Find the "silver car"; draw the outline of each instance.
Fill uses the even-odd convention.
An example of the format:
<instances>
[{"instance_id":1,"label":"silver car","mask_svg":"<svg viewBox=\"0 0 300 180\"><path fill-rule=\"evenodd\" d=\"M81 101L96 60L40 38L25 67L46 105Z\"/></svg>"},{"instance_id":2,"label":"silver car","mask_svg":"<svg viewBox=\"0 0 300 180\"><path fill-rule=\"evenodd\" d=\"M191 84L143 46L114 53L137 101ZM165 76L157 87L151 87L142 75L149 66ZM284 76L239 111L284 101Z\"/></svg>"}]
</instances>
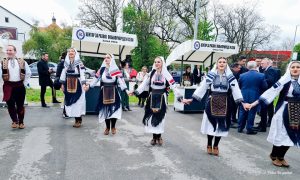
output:
<instances>
[{"instance_id":1,"label":"silver car","mask_svg":"<svg viewBox=\"0 0 300 180\"><path fill-rule=\"evenodd\" d=\"M37 63L39 62L35 62L31 64L30 63L29 67L31 71L31 76L38 76ZM51 74L51 78L55 77L55 75L57 68L57 64L53 62L48 62L49 69L53 69L53 73Z\"/></svg>"},{"instance_id":2,"label":"silver car","mask_svg":"<svg viewBox=\"0 0 300 180\"><path fill-rule=\"evenodd\" d=\"M89 68L85 67L85 78L87 79L91 78L95 76L95 70L93 70Z\"/></svg>"}]
</instances>

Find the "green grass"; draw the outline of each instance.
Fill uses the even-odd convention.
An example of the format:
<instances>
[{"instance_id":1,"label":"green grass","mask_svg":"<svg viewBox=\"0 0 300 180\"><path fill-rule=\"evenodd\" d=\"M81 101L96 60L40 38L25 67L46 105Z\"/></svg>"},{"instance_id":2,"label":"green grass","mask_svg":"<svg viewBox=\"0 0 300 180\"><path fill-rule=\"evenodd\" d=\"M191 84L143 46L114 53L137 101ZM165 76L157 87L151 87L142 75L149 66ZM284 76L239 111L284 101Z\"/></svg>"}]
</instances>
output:
<instances>
[{"instance_id":1,"label":"green grass","mask_svg":"<svg viewBox=\"0 0 300 180\"><path fill-rule=\"evenodd\" d=\"M36 89L28 88L30 89L26 89L26 98L27 102L33 102L37 103L40 102L40 89ZM52 93L50 88L47 88L47 90L45 94L45 99L46 103L52 103ZM56 96L58 101L63 101L63 96L64 98L62 91L58 91L60 90L56 91Z\"/></svg>"},{"instance_id":2,"label":"green grass","mask_svg":"<svg viewBox=\"0 0 300 180\"><path fill-rule=\"evenodd\" d=\"M40 89L36 89L28 88L30 89L26 89L26 96L27 102L31 102L38 103L40 102ZM45 99L46 103L51 103L52 101L52 93L50 88L47 88L46 94L45 95ZM58 90L56 92L56 96L58 101L63 101L63 96L64 98L62 91ZM138 102L138 98L135 96L130 96L129 99L129 103L132 104L137 104ZM174 95L172 91L169 93L168 100L169 104L173 104L174 100Z\"/></svg>"}]
</instances>

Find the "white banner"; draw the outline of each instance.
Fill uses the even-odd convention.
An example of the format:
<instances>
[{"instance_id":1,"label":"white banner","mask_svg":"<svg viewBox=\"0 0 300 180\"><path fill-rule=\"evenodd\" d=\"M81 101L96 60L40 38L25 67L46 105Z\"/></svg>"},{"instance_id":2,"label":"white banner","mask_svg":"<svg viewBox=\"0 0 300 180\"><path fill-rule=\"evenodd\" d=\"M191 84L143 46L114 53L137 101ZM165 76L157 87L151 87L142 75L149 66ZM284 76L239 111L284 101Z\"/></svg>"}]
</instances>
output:
<instances>
[{"instance_id":1,"label":"white banner","mask_svg":"<svg viewBox=\"0 0 300 180\"><path fill-rule=\"evenodd\" d=\"M238 53L238 46L236 44L221 42L203 41L194 40L192 47L193 45L192 49L198 51L205 51L227 53L235 54Z\"/></svg>"},{"instance_id":2,"label":"white banner","mask_svg":"<svg viewBox=\"0 0 300 180\"><path fill-rule=\"evenodd\" d=\"M112 32L96 30L91 29L79 28L73 28L72 39L73 40L89 42L104 43L121 45L137 47L137 39L136 35L129 34L123 33Z\"/></svg>"}]
</instances>

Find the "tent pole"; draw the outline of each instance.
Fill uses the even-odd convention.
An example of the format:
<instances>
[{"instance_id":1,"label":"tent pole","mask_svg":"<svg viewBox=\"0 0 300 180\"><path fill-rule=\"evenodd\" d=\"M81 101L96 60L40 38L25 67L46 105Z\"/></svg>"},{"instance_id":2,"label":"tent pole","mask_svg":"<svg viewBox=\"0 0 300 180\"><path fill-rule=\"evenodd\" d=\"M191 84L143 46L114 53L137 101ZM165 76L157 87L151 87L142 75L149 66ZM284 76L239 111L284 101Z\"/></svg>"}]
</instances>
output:
<instances>
[{"instance_id":1,"label":"tent pole","mask_svg":"<svg viewBox=\"0 0 300 180\"><path fill-rule=\"evenodd\" d=\"M212 52L211 54L211 58L210 71L212 69L213 61L213 56L214 52Z\"/></svg>"},{"instance_id":2,"label":"tent pole","mask_svg":"<svg viewBox=\"0 0 300 180\"><path fill-rule=\"evenodd\" d=\"M180 85L183 85L183 64L184 56L182 56L181 65L181 72L180 81Z\"/></svg>"},{"instance_id":3,"label":"tent pole","mask_svg":"<svg viewBox=\"0 0 300 180\"><path fill-rule=\"evenodd\" d=\"M80 59L81 57L81 39L80 41Z\"/></svg>"}]
</instances>

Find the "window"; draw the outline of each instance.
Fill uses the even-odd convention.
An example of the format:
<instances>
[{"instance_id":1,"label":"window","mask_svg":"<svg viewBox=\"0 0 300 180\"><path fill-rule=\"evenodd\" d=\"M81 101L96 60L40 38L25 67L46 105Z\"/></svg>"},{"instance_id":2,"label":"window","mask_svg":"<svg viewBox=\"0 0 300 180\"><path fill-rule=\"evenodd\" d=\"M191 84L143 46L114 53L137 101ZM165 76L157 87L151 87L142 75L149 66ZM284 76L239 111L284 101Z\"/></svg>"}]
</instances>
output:
<instances>
[{"instance_id":1,"label":"window","mask_svg":"<svg viewBox=\"0 0 300 180\"><path fill-rule=\"evenodd\" d=\"M5 22L8 23L9 23L9 18L7 17L5 17Z\"/></svg>"}]
</instances>

